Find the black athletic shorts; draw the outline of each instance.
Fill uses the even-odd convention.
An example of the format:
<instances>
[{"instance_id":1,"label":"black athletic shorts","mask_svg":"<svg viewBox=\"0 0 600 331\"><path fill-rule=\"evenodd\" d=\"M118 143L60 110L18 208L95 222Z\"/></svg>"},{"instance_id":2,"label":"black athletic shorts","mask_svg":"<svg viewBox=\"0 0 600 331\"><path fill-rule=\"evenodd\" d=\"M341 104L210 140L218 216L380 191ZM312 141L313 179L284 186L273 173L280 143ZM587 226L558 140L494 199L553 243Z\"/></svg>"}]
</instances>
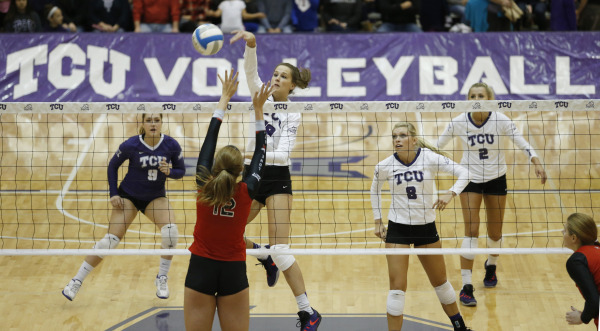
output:
<instances>
[{"instance_id":1,"label":"black athletic shorts","mask_svg":"<svg viewBox=\"0 0 600 331\"><path fill-rule=\"evenodd\" d=\"M246 261L219 261L191 254L189 266L184 286L204 294L218 296L223 296L235 294L249 287L246 271Z\"/></svg>"},{"instance_id":2,"label":"black athletic shorts","mask_svg":"<svg viewBox=\"0 0 600 331\"><path fill-rule=\"evenodd\" d=\"M388 225L386 239L386 243L409 245L413 243L415 247L434 243L439 241L439 236L434 222L421 225L409 225L388 221Z\"/></svg>"},{"instance_id":3,"label":"black athletic shorts","mask_svg":"<svg viewBox=\"0 0 600 331\"><path fill-rule=\"evenodd\" d=\"M502 176L484 183L476 183L470 182L461 193L470 192L482 194L493 195L507 195L507 184L506 175Z\"/></svg>"},{"instance_id":4,"label":"black athletic shorts","mask_svg":"<svg viewBox=\"0 0 600 331\"><path fill-rule=\"evenodd\" d=\"M252 198L264 205L266 204L266 199L271 196L278 194L287 194L292 195L292 185L290 172L288 166L265 166L264 172L260 182L258 190ZM250 168L247 164L245 167L245 173Z\"/></svg>"},{"instance_id":5,"label":"black athletic shorts","mask_svg":"<svg viewBox=\"0 0 600 331\"><path fill-rule=\"evenodd\" d=\"M145 213L145 210L150 203L151 202L156 199L162 197L166 197L164 196L159 196L155 197L150 200L147 201L138 199L131 195L127 193L120 187L118 189L118 195L122 198L130 200L134 205L138 211Z\"/></svg>"}]
</instances>

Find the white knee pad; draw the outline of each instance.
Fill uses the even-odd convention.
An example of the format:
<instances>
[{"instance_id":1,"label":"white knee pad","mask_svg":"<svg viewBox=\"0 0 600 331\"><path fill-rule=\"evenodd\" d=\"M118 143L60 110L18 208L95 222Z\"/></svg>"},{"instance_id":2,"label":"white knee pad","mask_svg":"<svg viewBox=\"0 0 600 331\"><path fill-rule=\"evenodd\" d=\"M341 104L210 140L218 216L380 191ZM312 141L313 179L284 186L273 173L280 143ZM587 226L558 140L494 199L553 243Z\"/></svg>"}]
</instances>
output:
<instances>
[{"instance_id":1,"label":"white knee pad","mask_svg":"<svg viewBox=\"0 0 600 331\"><path fill-rule=\"evenodd\" d=\"M388 294L387 303L387 313L392 316L399 316L403 315L403 312L405 304L405 292L401 290L390 290Z\"/></svg>"},{"instance_id":2,"label":"white knee pad","mask_svg":"<svg viewBox=\"0 0 600 331\"><path fill-rule=\"evenodd\" d=\"M178 240L178 229L176 224L167 224L161 228L161 233L162 241L161 248L165 249L176 248L176 247Z\"/></svg>"},{"instance_id":3,"label":"white knee pad","mask_svg":"<svg viewBox=\"0 0 600 331\"><path fill-rule=\"evenodd\" d=\"M462 242L461 248L466 249L470 249L468 248L474 249L478 247L478 238L476 237L464 237L463 241ZM470 260L474 260L475 256L475 254L462 253L461 256L466 259Z\"/></svg>"},{"instance_id":4,"label":"white knee pad","mask_svg":"<svg viewBox=\"0 0 600 331\"><path fill-rule=\"evenodd\" d=\"M282 271L284 271L288 269L294 264L295 260L294 256L292 255L273 255L272 258L277 267ZM272 250L289 250L289 245L281 244L277 244L279 245L274 245L269 248Z\"/></svg>"},{"instance_id":5,"label":"white knee pad","mask_svg":"<svg viewBox=\"0 0 600 331\"><path fill-rule=\"evenodd\" d=\"M439 300L442 304L448 305L453 303L456 302L456 295L452 286L447 280L445 283L437 287L435 287L435 290Z\"/></svg>"},{"instance_id":6,"label":"white knee pad","mask_svg":"<svg viewBox=\"0 0 600 331\"><path fill-rule=\"evenodd\" d=\"M497 241L495 241L493 240L488 237L487 240L487 244L488 248L501 248L502 238L501 238Z\"/></svg>"},{"instance_id":7,"label":"white knee pad","mask_svg":"<svg viewBox=\"0 0 600 331\"><path fill-rule=\"evenodd\" d=\"M102 238L102 239L95 244L93 248L96 249L113 249L117 247L120 241L120 239L116 236L112 234L108 233ZM99 256L100 258L104 258L104 256Z\"/></svg>"}]
</instances>

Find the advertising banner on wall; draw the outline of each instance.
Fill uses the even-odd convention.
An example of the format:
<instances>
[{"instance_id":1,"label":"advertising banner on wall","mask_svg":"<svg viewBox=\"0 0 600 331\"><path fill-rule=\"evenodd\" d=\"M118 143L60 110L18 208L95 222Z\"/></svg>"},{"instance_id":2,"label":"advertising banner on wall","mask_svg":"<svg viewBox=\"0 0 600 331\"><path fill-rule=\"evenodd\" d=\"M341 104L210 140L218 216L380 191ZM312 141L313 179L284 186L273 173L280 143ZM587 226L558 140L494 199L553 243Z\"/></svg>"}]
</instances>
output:
<instances>
[{"instance_id":1,"label":"advertising banner on wall","mask_svg":"<svg viewBox=\"0 0 600 331\"><path fill-rule=\"evenodd\" d=\"M482 80L494 89L497 99L512 100L535 99L600 99L600 46L597 33L484 33L459 34L443 33L322 34L257 35L259 72L263 81L269 80L275 66L284 61L312 70L312 79L309 88L295 92L292 101L382 101L465 100L469 85ZM222 91L216 75L230 68L243 68L244 41L230 44L228 35L222 50L214 56L202 56L194 50L190 34L125 34L3 34L0 39L0 102L191 102L216 101ZM242 83L233 101L251 101L246 84ZM244 81L243 71L239 80Z\"/></svg>"}]
</instances>

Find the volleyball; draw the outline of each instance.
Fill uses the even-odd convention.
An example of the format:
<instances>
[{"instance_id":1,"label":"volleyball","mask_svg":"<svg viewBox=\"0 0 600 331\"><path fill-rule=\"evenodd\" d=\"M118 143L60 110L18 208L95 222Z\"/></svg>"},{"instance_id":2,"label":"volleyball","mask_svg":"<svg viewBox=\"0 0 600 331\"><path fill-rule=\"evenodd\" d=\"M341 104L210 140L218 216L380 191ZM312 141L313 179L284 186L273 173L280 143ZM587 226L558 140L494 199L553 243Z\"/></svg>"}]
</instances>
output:
<instances>
[{"instance_id":1,"label":"volleyball","mask_svg":"<svg viewBox=\"0 0 600 331\"><path fill-rule=\"evenodd\" d=\"M200 53L207 56L216 54L222 47L224 38L222 32L219 27L213 24L204 24L197 27L192 36L192 40L194 48Z\"/></svg>"}]
</instances>

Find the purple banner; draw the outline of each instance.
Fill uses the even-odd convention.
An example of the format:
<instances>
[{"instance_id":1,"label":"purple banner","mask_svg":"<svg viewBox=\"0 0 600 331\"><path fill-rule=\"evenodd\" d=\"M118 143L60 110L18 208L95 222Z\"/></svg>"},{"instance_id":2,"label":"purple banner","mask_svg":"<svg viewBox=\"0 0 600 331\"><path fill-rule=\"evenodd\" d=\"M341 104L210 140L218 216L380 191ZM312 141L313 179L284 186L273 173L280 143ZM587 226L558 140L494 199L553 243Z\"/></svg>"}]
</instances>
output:
<instances>
[{"instance_id":1,"label":"purple banner","mask_svg":"<svg viewBox=\"0 0 600 331\"><path fill-rule=\"evenodd\" d=\"M455 100L464 100L469 86L475 82L484 81L493 87L498 99L544 99L599 98L600 48L598 33L528 33L442 34L426 33L257 35L259 72L263 80L268 80L275 66L281 62L289 62L312 69L312 79L309 89L298 91L292 101L322 101ZM191 35L181 34L4 34L0 35L0 102L99 102L112 101L135 102L189 102L216 101L221 91L216 74L232 67L241 69L244 47L243 41L230 45L228 35L222 50L214 56L203 57L192 48ZM240 84L240 88L233 101L250 101L247 84Z\"/></svg>"}]
</instances>

